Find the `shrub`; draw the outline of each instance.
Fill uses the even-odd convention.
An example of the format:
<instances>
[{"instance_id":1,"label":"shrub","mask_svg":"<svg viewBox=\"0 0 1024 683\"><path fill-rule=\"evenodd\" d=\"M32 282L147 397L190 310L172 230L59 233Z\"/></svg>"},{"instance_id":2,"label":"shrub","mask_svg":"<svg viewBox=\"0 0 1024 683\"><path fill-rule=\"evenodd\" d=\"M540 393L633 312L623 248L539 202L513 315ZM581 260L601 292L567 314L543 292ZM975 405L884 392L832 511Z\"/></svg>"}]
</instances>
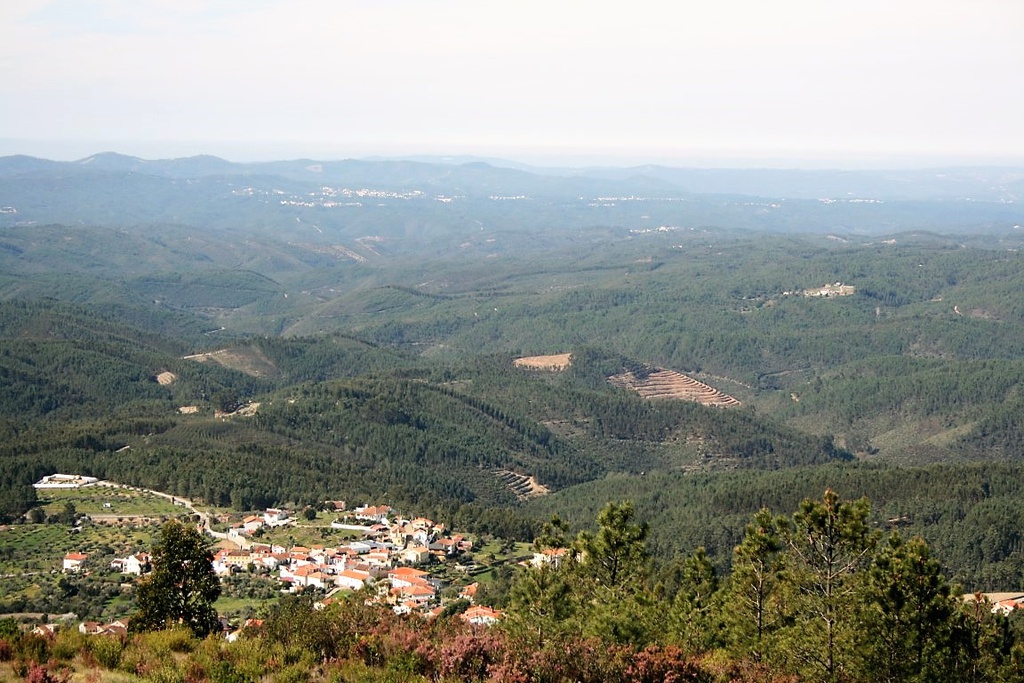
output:
<instances>
[{"instance_id":1,"label":"shrub","mask_svg":"<svg viewBox=\"0 0 1024 683\"><path fill-rule=\"evenodd\" d=\"M496 653L498 649L494 638L488 635L480 634L466 634L457 636L451 641L442 646L437 666L442 677L453 677L459 680L474 681L484 680L487 675L488 669L497 660Z\"/></svg>"},{"instance_id":2,"label":"shrub","mask_svg":"<svg viewBox=\"0 0 1024 683\"><path fill-rule=\"evenodd\" d=\"M85 651L88 647L87 637L76 629L63 629L58 632L52 644L51 651L51 656L60 661L68 661L72 659L81 652Z\"/></svg>"},{"instance_id":3,"label":"shrub","mask_svg":"<svg viewBox=\"0 0 1024 683\"><path fill-rule=\"evenodd\" d=\"M211 683L253 683L256 679L241 671L237 670L235 666L229 661L222 660L211 665L206 671L207 679Z\"/></svg>"},{"instance_id":4,"label":"shrub","mask_svg":"<svg viewBox=\"0 0 1024 683\"><path fill-rule=\"evenodd\" d=\"M627 680L637 683L699 683L710 680L710 676L697 664L685 657L682 650L675 646L665 646L651 645L636 653L631 664L626 669Z\"/></svg>"},{"instance_id":5,"label":"shrub","mask_svg":"<svg viewBox=\"0 0 1024 683\"><path fill-rule=\"evenodd\" d=\"M15 649L15 654L18 658L27 662L44 662L50 660L50 639L33 634L26 634L21 637Z\"/></svg>"},{"instance_id":6,"label":"shrub","mask_svg":"<svg viewBox=\"0 0 1024 683\"><path fill-rule=\"evenodd\" d=\"M32 663L24 675L26 683L67 683L70 678L70 673L66 670L57 668L56 663L51 663L47 665Z\"/></svg>"},{"instance_id":7,"label":"shrub","mask_svg":"<svg viewBox=\"0 0 1024 683\"><path fill-rule=\"evenodd\" d=\"M310 679L310 668L297 664L286 667L273 677L274 683L307 683Z\"/></svg>"},{"instance_id":8,"label":"shrub","mask_svg":"<svg viewBox=\"0 0 1024 683\"><path fill-rule=\"evenodd\" d=\"M94 637L87 643L88 650L92 655L100 666L109 669L116 669L120 664L122 655L124 648L124 644L119 638L111 637Z\"/></svg>"},{"instance_id":9,"label":"shrub","mask_svg":"<svg viewBox=\"0 0 1024 683\"><path fill-rule=\"evenodd\" d=\"M136 638L136 642L142 647L151 651L156 658L165 658L172 653L191 653L200 642L189 629L182 627L170 629L139 634Z\"/></svg>"}]
</instances>

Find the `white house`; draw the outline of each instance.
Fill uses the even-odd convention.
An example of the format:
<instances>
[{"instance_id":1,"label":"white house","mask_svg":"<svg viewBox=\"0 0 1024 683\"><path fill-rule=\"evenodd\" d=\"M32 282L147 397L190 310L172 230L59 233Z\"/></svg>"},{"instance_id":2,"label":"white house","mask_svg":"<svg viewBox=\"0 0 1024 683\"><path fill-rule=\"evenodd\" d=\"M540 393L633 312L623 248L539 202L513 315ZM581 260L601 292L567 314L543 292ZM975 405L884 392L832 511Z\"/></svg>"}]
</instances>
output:
<instances>
[{"instance_id":1,"label":"white house","mask_svg":"<svg viewBox=\"0 0 1024 683\"><path fill-rule=\"evenodd\" d=\"M367 584L371 577L369 572L351 569L347 569L338 573L334 582L339 586L351 590L358 590L362 588Z\"/></svg>"},{"instance_id":2,"label":"white house","mask_svg":"<svg viewBox=\"0 0 1024 683\"><path fill-rule=\"evenodd\" d=\"M150 556L148 553L141 552L115 561L110 564L113 568L115 563L119 563L121 572L127 574L140 575L149 571L151 567Z\"/></svg>"},{"instance_id":3,"label":"white house","mask_svg":"<svg viewBox=\"0 0 1024 683\"><path fill-rule=\"evenodd\" d=\"M66 573L78 573L83 569L83 565L88 556L82 553L69 553L64 557L63 562L62 571Z\"/></svg>"},{"instance_id":4,"label":"white house","mask_svg":"<svg viewBox=\"0 0 1024 683\"><path fill-rule=\"evenodd\" d=\"M472 624L490 626L503 618L502 613L489 607L477 605L473 605L460 615L462 619Z\"/></svg>"},{"instance_id":5,"label":"white house","mask_svg":"<svg viewBox=\"0 0 1024 683\"><path fill-rule=\"evenodd\" d=\"M538 568L549 565L555 568L559 567L564 559L567 555L567 548L545 548L539 552L535 552L530 562L533 566Z\"/></svg>"},{"instance_id":6,"label":"white house","mask_svg":"<svg viewBox=\"0 0 1024 683\"><path fill-rule=\"evenodd\" d=\"M278 526L286 524L290 522L290 514L287 510L271 508L264 511L263 520L267 526Z\"/></svg>"},{"instance_id":7,"label":"white house","mask_svg":"<svg viewBox=\"0 0 1024 683\"><path fill-rule=\"evenodd\" d=\"M354 511L356 518L369 521L384 522L392 510L389 506L385 505L379 506L365 506L357 507Z\"/></svg>"},{"instance_id":8,"label":"white house","mask_svg":"<svg viewBox=\"0 0 1024 683\"><path fill-rule=\"evenodd\" d=\"M430 553L429 548L422 546L412 546L401 551L399 554L401 561L407 564L420 564L426 562L430 557Z\"/></svg>"}]
</instances>

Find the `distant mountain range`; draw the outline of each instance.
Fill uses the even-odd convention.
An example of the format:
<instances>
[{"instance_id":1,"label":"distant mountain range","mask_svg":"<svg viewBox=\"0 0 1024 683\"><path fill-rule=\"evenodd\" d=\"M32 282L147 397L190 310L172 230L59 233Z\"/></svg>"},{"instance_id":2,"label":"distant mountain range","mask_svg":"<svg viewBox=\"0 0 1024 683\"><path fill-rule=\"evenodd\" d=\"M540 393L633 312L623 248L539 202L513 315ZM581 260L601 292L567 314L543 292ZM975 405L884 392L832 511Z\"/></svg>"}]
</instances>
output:
<instances>
[{"instance_id":1,"label":"distant mountain range","mask_svg":"<svg viewBox=\"0 0 1024 683\"><path fill-rule=\"evenodd\" d=\"M461 239L484 230L531 235L561 235L568 231L611 230L619 235L666 228L878 235L923 230L948 234L1005 233L1024 225L1024 168L964 168L903 171L813 171L758 169L694 169L651 166L624 168L534 168L496 160L441 158L430 160L382 159L323 161L308 159L238 164L213 156L149 160L107 152L68 163L18 155L0 158L0 227L53 224L119 227L172 224L297 239L357 239L367 236L400 236L409 243Z\"/></svg>"},{"instance_id":2,"label":"distant mountain range","mask_svg":"<svg viewBox=\"0 0 1024 683\"><path fill-rule=\"evenodd\" d=\"M0 158L0 178L98 172L143 174L167 178L192 179L214 176L248 176L277 177L294 181L352 184L381 184L397 189L432 187L443 191L478 190L526 191L548 195L579 192L595 195L631 191L669 195L706 194L746 195L771 198L802 199L963 200L1007 202L1024 201L1024 168L998 167L966 167L913 170L874 170L708 169L661 166L563 168L529 166L505 160L468 157L417 157L409 159L351 159L332 161L302 159L238 164L210 155L171 159L149 160L106 151L69 163L19 155Z\"/></svg>"}]
</instances>

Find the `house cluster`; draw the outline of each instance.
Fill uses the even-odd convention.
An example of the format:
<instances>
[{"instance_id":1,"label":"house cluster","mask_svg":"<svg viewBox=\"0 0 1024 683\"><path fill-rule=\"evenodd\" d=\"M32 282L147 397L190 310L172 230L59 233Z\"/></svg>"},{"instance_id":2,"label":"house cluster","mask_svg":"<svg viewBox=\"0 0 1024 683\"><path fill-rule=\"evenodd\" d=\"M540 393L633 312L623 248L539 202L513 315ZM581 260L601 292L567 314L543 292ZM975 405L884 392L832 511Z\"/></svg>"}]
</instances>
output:
<instances>
[{"instance_id":1,"label":"house cluster","mask_svg":"<svg viewBox=\"0 0 1024 683\"><path fill-rule=\"evenodd\" d=\"M124 617L105 624L94 621L84 621L78 624L78 632L88 635L100 635L123 636L127 634L129 619ZM34 635L46 638L54 637L59 630L66 628L64 624L57 622L51 622L35 626L30 632ZM61 618L74 617L72 613Z\"/></svg>"},{"instance_id":2,"label":"house cluster","mask_svg":"<svg viewBox=\"0 0 1024 683\"><path fill-rule=\"evenodd\" d=\"M294 523L290 511L270 508L260 515L250 515L231 527L228 535L239 547L218 549L213 556L213 569L219 577L254 569L276 575L284 591L299 592L312 587L327 592L322 604L329 604L338 591L357 591L368 587L367 600L391 609L399 614L439 615L444 609L440 595L442 582L420 567L454 559L473 548L472 541L425 517L404 519L387 506L362 506L346 512L343 503L334 503L334 509L346 516L331 526L360 532L361 538L331 547L323 545L285 547L281 545L255 542L248 537L258 529ZM460 617L472 624L491 625L503 617L497 610L474 604L477 587L475 583L464 588L458 597L471 603ZM110 568L128 574L141 575L151 570L151 558L146 552L112 560ZM126 625L85 622L79 628L90 634L118 634ZM88 556L83 553L70 553L64 557L63 571L82 572ZM558 558L551 557L546 560L557 562Z\"/></svg>"},{"instance_id":3,"label":"house cluster","mask_svg":"<svg viewBox=\"0 0 1024 683\"><path fill-rule=\"evenodd\" d=\"M285 591L298 592L311 587L331 592L339 590L354 591L373 586L373 601L387 604L400 614L440 612L440 583L418 566L449 560L472 548L472 541L461 535L449 533L445 526L423 517L408 519L397 516L389 506L361 506L345 513L343 503L333 503L334 510L345 515L331 526L360 532L363 537L334 547L321 545L287 547L250 541L248 537L261 527L291 523L288 511L268 510L262 515L251 515L232 527L229 534L241 547L222 549L215 554L213 565L215 572L222 576L252 568L276 573Z\"/></svg>"},{"instance_id":4,"label":"house cluster","mask_svg":"<svg viewBox=\"0 0 1024 683\"><path fill-rule=\"evenodd\" d=\"M84 621L80 623L78 628L79 632L88 635L100 635L123 636L127 635L129 622L128 618L121 618L106 624L102 624L94 621Z\"/></svg>"},{"instance_id":5,"label":"house cluster","mask_svg":"<svg viewBox=\"0 0 1024 683\"><path fill-rule=\"evenodd\" d=\"M845 285L840 282L836 282L833 284L826 284L821 287L808 289L803 291L803 295L809 297L833 297L850 296L856 293L856 288L851 285Z\"/></svg>"},{"instance_id":6,"label":"house cluster","mask_svg":"<svg viewBox=\"0 0 1024 683\"><path fill-rule=\"evenodd\" d=\"M821 286L800 290L783 291L781 296L796 296L826 298L830 298L850 296L856 294L856 287L838 281L834 283L827 283Z\"/></svg>"},{"instance_id":7,"label":"house cluster","mask_svg":"<svg viewBox=\"0 0 1024 683\"><path fill-rule=\"evenodd\" d=\"M1007 597L993 602L991 612L1001 614L1004 616L1009 616L1019 610L1024 610L1024 595L1018 595L1011 597Z\"/></svg>"},{"instance_id":8,"label":"house cluster","mask_svg":"<svg viewBox=\"0 0 1024 683\"><path fill-rule=\"evenodd\" d=\"M242 521L231 525L228 531L228 537L241 545L245 545L245 538L264 528L272 528L295 524L295 520L289 510L273 508L269 508L261 514L250 515L245 517Z\"/></svg>"},{"instance_id":9,"label":"house cluster","mask_svg":"<svg viewBox=\"0 0 1024 683\"><path fill-rule=\"evenodd\" d=\"M139 576L151 570L151 556L143 551L123 558L116 558L110 562L110 569L126 574ZM86 571L86 562L89 556L85 553L71 552L64 556L62 566L62 573L81 573Z\"/></svg>"}]
</instances>

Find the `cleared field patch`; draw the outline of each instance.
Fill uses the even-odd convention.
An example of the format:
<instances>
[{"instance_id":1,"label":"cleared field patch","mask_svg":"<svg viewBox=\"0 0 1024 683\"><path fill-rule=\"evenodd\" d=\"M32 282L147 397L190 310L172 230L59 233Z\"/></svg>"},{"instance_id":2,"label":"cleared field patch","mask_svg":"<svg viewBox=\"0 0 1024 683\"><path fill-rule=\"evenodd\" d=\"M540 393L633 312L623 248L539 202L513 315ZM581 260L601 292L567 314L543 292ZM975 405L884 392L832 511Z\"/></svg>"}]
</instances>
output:
<instances>
[{"instance_id":1,"label":"cleared field patch","mask_svg":"<svg viewBox=\"0 0 1024 683\"><path fill-rule=\"evenodd\" d=\"M145 517L149 518L174 517L188 512L183 507L177 506L167 499L148 492L117 486L95 485L76 489L62 489L40 490L38 496L45 512L49 515L61 513L68 503L74 504L76 512L92 516L117 517Z\"/></svg>"},{"instance_id":2,"label":"cleared field patch","mask_svg":"<svg viewBox=\"0 0 1024 683\"><path fill-rule=\"evenodd\" d=\"M643 375L638 375L631 371L609 377L609 382L616 386L629 389L648 399L674 399L694 401L706 406L725 407L733 407L741 405L739 400L699 381L675 371L656 368Z\"/></svg>"},{"instance_id":3,"label":"cleared field patch","mask_svg":"<svg viewBox=\"0 0 1024 683\"><path fill-rule=\"evenodd\" d=\"M178 377L173 373L168 371L164 371L156 374L156 381L161 385L166 386L172 384Z\"/></svg>"},{"instance_id":4,"label":"cleared field patch","mask_svg":"<svg viewBox=\"0 0 1024 683\"><path fill-rule=\"evenodd\" d=\"M257 349L249 347L226 349L186 356L183 359L199 362L213 362L226 368L242 372L255 377L275 377L279 376L279 370L273 362Z\"/></svg>"},{"instance_id":5,"label":"cleared field patch","mask_svg":"<svg viewBox=\"0 0 1024 683\"><path fill-rule=\"evenodd\" d=\"M496 470L494 474L520 501L545 495L549 493L549 489L538 482L534 477L515 473L507 470Z\"/></svg>"},{"instance_id":6,"label":"cleared field patch","mask_svg":"<svg viewBox=\"0 0 1024 683\"><path fill-rule=\"evenodd\" d=\"M515 366L533 370L558 371L562 371L568 368L571 364L571 354L569 353L549 355L535 356L517 358L512 362Z\"/></svg>"}]
</instances>

